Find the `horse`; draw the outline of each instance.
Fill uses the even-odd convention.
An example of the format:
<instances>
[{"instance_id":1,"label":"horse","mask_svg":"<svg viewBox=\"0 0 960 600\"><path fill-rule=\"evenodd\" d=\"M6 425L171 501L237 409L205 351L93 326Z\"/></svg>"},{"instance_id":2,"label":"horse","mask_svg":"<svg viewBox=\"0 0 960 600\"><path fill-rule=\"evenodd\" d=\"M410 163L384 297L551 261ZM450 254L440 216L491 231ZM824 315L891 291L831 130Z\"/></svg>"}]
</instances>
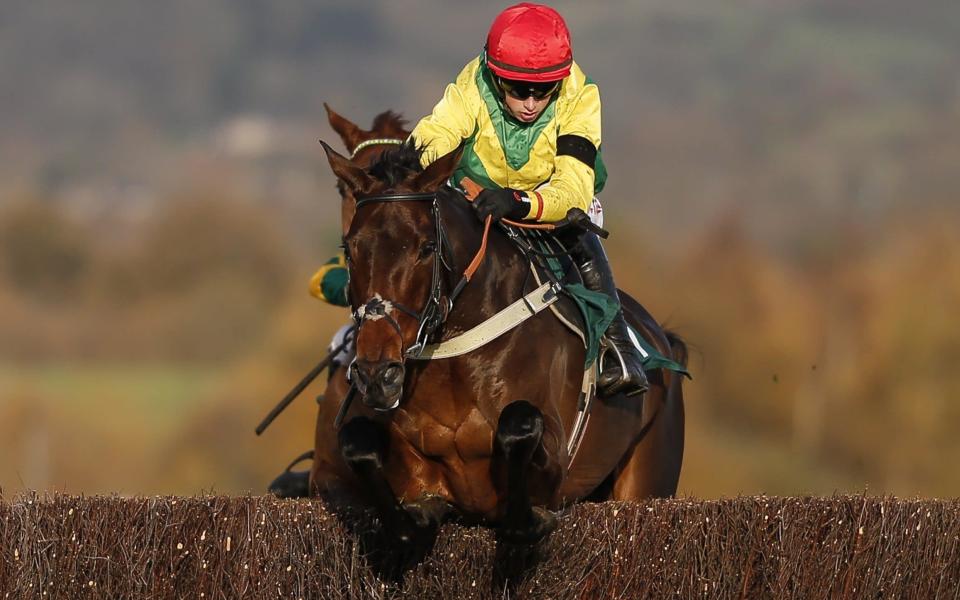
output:
<instances>
[{"instance_id":1,"label":"horse","mask_svg":"<svg viewBox=\"0 0 960 600\"><path fill-rule=\"evenodd\" d=\"M458 163L463 147L420 169L420 150L409 144L385 151L366 169L322 144L342 194L344 245L350 275L349 296L357 323L356 358L350 375L362 401L351 406L339 431L333 431L329 419L319 418L311 492L334 505L364 503L375 508L388 542L406 548L430 539L440 524L452 516L493 526L499 543L532 548L556 527L555 511L580 500L629 500L675 494L683 455L684 422L681 374L661 369L649 373L650 389L641 399L617 395L595 402L573 463L566 444L576 420L586 353L582 341L545 311L469 353L439 360L417 360L425 340L446 340L459 336L526 294L528 265L512 242L497 229L487 236L466 199L445 185ZM685 365L687 352L682 338L664 330L640 304L621 291L620 298L626 319L657 351ZM486 239L486 259L464 287L455 266L466 264Z\"/></svg>"}]
</instances>

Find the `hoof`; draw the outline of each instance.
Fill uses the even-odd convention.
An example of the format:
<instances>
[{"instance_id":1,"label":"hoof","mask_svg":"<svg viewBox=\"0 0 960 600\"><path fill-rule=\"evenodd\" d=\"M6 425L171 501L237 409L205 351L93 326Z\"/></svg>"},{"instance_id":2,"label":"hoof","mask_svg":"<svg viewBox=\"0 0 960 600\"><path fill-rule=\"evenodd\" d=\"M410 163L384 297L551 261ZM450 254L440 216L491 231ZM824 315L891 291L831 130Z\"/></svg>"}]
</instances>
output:
<instances>
[{"instance_id":1,"label":"hoof","mask_svg":"<svg viewBox=\"0 0 960 600\"><path fill-rule=\"evenodd\" d=\"M436 529L454 516L456 511L452 505L442 498L434 496L429 497L413 502L403 504L403 508L410 516L419 529Z\"/></svg>"},{"instance_id":2,"label":"hoof","mask_svg":"<svg viewBox=\"0 0 960 600\"><path fill-rule=\"evenodd\" d=\"M282 498L304 498L309 496L309 471L285 471L271 482L268 488L268 492Z\"/></svg>"},{"instance_id":3,"label":"hoof","mask_svg":"<svg viewBox=\"0 0 960 600\"><path fill-rule=\"evenodd\" d=\"M498 540L516 546L532 546L537 544L556 529L558 523L557 518L552 512L540 507L533 507L531 521L525 527L510 527L504 526L497 529L496 534Z\"/></svg>"}]
</instances>

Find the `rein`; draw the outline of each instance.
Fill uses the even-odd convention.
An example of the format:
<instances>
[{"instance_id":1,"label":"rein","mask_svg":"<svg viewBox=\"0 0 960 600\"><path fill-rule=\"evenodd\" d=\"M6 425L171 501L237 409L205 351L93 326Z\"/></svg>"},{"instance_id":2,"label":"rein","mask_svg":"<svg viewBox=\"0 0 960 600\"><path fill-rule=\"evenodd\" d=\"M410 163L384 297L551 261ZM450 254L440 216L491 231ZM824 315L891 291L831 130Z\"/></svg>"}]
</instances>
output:
<instances>
[{"instance_id":1,"label":"rein","mask_svg":"<svg viewBox=\"0 0 960 600\"><path fill-rule=\"evenodd\" d=\"M580 210L571 209L568 213L567 217L555 223L524 223L503 218L500 223L520 229L552 231L568 225L574 225L592 232L605 239L610 235L607 231L592 223L587 215ZM455 298L470 279L480 265L485 255L492 217L487 216L484 226L484 231L480 248L465 272L463 278L454 291L451 297ZM465 191L464 197L472 203L484 188L468 177L463 177L459 183ZM531 247L527 249L546 258L558 257L570 253L570 251L554 255L542 253Z\"/></svg>"}]
</instances>

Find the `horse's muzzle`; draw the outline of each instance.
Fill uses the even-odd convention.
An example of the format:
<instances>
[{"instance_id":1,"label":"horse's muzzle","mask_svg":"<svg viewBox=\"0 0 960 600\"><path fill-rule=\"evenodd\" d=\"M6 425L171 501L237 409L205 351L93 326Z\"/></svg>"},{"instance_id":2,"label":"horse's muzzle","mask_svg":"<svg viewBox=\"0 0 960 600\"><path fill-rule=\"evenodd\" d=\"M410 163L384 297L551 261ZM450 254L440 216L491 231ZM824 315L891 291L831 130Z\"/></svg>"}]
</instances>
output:
<instances>
[{"instance_id":1,"label":"horse's muzzle","mask_svg":"<svg viewBox=\"0 0 960 600\"><path fill-rule=\"evenodd\" d=\"M376 410L390 410L398 406L402 395L405 372L403 364L395 361L389 361L371 362L358 359L354 363L353 368L352 379L361 395L363 403L367 406Z\"/></svg>"}]
</instances>

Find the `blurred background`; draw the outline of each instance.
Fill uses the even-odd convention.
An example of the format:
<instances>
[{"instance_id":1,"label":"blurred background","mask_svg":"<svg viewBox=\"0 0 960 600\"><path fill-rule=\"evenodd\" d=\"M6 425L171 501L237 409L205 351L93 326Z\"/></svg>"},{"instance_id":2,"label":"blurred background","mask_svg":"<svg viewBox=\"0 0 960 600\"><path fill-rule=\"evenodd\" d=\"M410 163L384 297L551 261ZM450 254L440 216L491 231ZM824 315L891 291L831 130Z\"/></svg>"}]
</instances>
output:
<instances>
[{"instance_id":1,"label":"blurred background","mask_svg":"<svg viewBox=\"0 0 960 600\"><path fill-rule=\"evenodd\" d=\"M308 277L338 246L339 201L317 138L343 148L327 124L322 102L366 128L381 110L398 110L413 123L431 109L448 81L480 51L488 25L506 3L285 0L166 0L16 0L0 3L0 481L6 495L25 489L134 494L261 491L292 457L311 446L317 383L259 439L252 432L260 419L319 358L348 313L313 300L306 292ZM691 343L694 380L686 386L688 426L681 494L708 498L743 494L821 494L841 491L933 496L960 496L960 311L960 4L952 0L769 0L763 1L649 0L629 2L556 2L573 30L575 58L600 87L604 102L604 154L611 176L602 197L612 238L607 246L620 284Z\"/></svg>"}]
</instances>

